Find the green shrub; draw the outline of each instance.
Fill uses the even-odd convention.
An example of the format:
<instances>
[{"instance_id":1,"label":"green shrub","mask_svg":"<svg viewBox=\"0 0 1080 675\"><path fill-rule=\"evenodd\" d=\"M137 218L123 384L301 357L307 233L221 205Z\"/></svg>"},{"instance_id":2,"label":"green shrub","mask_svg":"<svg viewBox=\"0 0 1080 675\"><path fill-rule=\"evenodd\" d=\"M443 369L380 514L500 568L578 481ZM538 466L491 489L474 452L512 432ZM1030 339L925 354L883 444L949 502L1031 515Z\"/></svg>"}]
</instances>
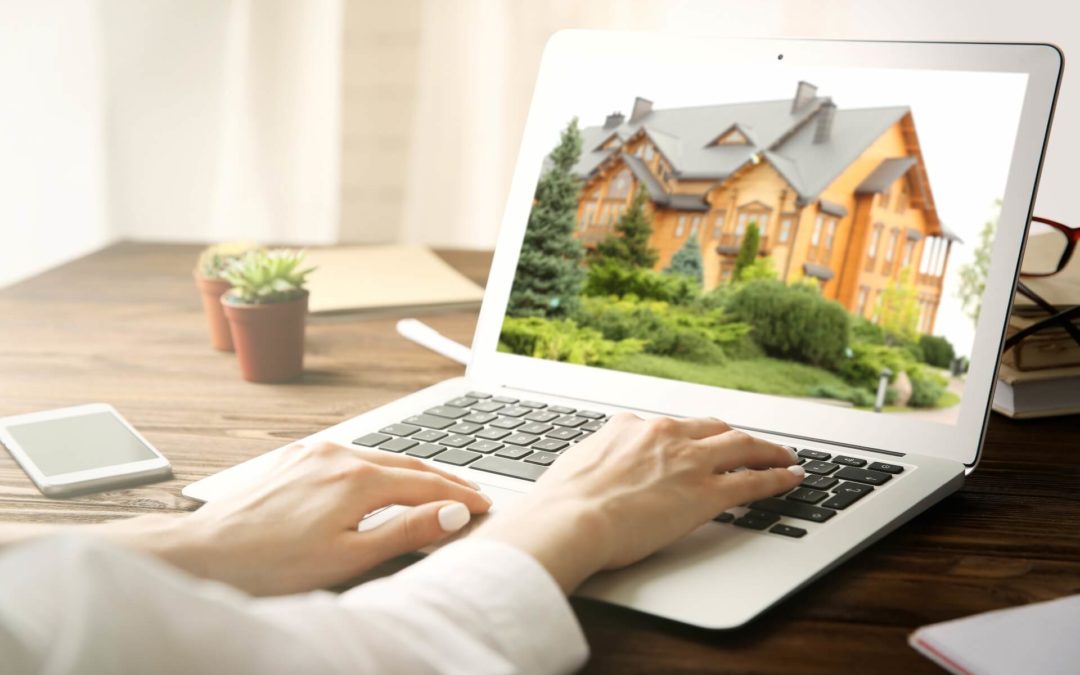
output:
<instances>
[{"instance_id":1,"label":"green shrub","mask_svg":"<svg viewBox=\"0 0 1080 675\"><path fill-rule=\"evenodd\" d=\"M787 286L778 281L764 279L747 282L734 293L726 306L733 318L752 325L752 338L770 355L828 368L837 367L843 359L850 332L850 321L848 312L838 303L822 298L815 288L799 285Z\"/></svg>"},{"instance_id":2,"label":"green shrub","mask_svg":"<svg viewBox=\"0 0 1080 675\"><path fill-rule=\"evenodd\" d=\"M953 345L944 337L928 335L922 335L919 340L919 345L922 355L922 361L932 366L940 368L949 368L956 355Z\"/></svg>"},{"instance_id":3,"label":"green shrub","mask_svg":"<svg viewBox=\"0 0 1080 675\"><path fill-rule=\"evenodd\" d=\"M840 386L833 384L819 384L811 388L807 395L814 397L847 401L858 407L870 407L874 405L875 400L875 396L863 389L852 387Z\"/></svg>"},{"instance_id":4,"label":"green shrub","mask_svg":"<svg viewBox=\"0 0 1080 675\"><path fill-rule=\"evenodd\" d=\"M504 319L500 339L500 350L532 357L578 364L605 366L616 360L641 352L644 342L633 338L616 341L605 339L599 331L589 328L580 327L571 319L554 320L537 317L508 317Z\"/></svg>"},{"instance_id":5,"label":"green shrub","mask_svg":"<svg viewBox=\"0 0 1080 675\"><path fill-rule=\"evenodd\" d=\"M876 324L862 317L857 316L852 318L851 335L851 342L879 345L885 345L886 341L885 334L882 328Z\"/></svg>"},{"instance_id":6,"label":"green shrub","mask_svg":"<svg viewBox=\"0 0 1080 675\"><path fill-rule=\"evenodd\" d=\"M888 367L892 372L889 382L895 382L897 375L902 371L909 371L915 366L915 362L904 348L874 344L854 343L851 347L851 356L842 361L837 371L845 380L854 386L876 391L882 368Z\"/></svg>"},{"instance_id":7,"label":"green shrub","mask_svg":"<svg viewBox=\"0 0 1080 675\"><path fill-rule=\"evenodd\" d=\"M912 394L908 401L908 406L918 408L930 408L935 407L945 391L948 381L945 377L923 366L916 365L907 372L912 385Z\"/></svg>"},{"instance_id":8,"label":"green shrub","mask_svg":"<svg viewBox=\"0 0 1080 675\"><path fill-rule=\"evenodd\" d=\"M678 304L687 304L700 296L700 285L690 278L682 275L665 275L645 268L633 267L610 260L600 260L590 265L582 291L583 296L615 296L620 298L630 295L643 299L649 299Z\"/></svg>"}]
</instances>

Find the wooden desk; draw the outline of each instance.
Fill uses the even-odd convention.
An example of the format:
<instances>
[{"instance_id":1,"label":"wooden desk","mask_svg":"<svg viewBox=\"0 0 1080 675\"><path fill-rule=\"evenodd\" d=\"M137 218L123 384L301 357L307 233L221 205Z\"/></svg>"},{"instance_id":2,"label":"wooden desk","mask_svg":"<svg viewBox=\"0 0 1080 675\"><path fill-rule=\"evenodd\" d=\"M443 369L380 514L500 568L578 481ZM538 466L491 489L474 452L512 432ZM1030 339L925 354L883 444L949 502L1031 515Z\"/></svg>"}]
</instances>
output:
<instances>
[{"instance_id":1,"label":"wooden desk","mask_svg":"<svg viewBox=\"0 0 1080 675\"><path fill-rule=\"evenodd\" d=\"M164 510L189 510L197 506L179 495L185 484L432 383L461 374L463 368L397 337L393 318L314 318L308 327L307 373L298 384L257 386L240 380L234 356L211 351L191 275L197 247L122 243L0 291L0 416L101 400L112 403L173 461L175 480L150 486L64 500L43 498L6 453L0 453L0 520L86 522ZM984 460L965 488L743 630L727 633L702 631L593 602L574 601L595 653L587 671L632 672L933 672L937 669L905 645L908 633L922 624L1080 592L1080 417L1018 422L993 416ZM424 318L450 338L468 342L475 326L475 313L449 313ZM444 258L483 284L490 254L446 251Z\"/></svg>"}]
</instances>

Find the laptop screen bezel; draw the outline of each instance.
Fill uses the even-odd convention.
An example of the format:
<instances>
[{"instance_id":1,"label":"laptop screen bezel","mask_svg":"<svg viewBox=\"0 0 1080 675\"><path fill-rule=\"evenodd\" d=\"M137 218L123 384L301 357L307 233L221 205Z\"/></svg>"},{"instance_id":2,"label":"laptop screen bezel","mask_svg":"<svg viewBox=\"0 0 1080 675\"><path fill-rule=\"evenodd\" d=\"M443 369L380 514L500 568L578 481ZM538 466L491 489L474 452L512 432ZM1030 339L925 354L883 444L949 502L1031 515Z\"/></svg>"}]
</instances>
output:
<instances>
[{"instance_id":1,"label":"laptop screen bezel","mask_svg":"<svg viewBox=\"0 0 1080 675\"><path fill-rule=\"evenodd\" d=\"M572 30L553 34L545 49L504 214L500 234L474 339L467 377L490 386L505 386L677 416L716 416L743 428L764 430L799 438L899 453L915 452L951 459L972 467L977 463L989 414L1002 344L1060 78L1062 56L1055 46L1034 44L1010 44L741 39L659 33L631 33ZM880 415L821 404L497 352L497 345L536 184L550 144L547 103L560 95L559 79L591 59L622 54L629 60L642 53L663 54L666 61L710 56L727 66L752 65L883 68L1024 73L1028 78L984 296L959 416L955 424L916 421L901 415Z\"/></svg>"}]
</instances>

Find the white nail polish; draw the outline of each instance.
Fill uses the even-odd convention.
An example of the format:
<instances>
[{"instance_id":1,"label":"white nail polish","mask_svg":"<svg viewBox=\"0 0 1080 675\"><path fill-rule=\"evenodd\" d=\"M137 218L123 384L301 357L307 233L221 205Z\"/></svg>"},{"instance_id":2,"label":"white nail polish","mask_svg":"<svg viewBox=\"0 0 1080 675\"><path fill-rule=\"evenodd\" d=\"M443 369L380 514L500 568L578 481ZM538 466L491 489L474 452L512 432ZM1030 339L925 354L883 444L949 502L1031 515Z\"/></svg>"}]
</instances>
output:
<instances>
[{"instance_id":1,"label":"white nail polish","mask_svg":"<svg viewBox=\"0 0 1080 675\"><path fill-rule=\"evenodd\" d=\"M480 490L481 486L479 484L472 481L466 479L466 481L470 487L471 487L475 490Z\"/></svg>"},{"instance_id":2,"label":"white nail polish","mask_svg":"<svg viewBox=\"0 0 1080 675\"><path fill-rule=\"evenodd\" d=\"M782 446L791 454L793 461L797 462L799 459L798 455L795 449L789 446Z\"/></svg>"},{"instance_id":3,"label":"white nail polish","mask_svg":"<svg viewBox=\"0 0 1080 675\"><path fill-rule=\"evenodd\" d=\"M444 532L454 532L461 529L469 522L471 515L467 507L461 503L455 503L442 507L437 513L439 525Z\"/></svg>"},{"instance_id":4,"label":"white nail polish","mask_svg":"<svg viewBox=\"0 0 1080 675\"><path fill-rule=\"evenodd\" d=\"M805 469L799 465L792 465L787 467L786 466L787 470L800 477L805 477L806 473ZM441 517L441 511L440 514Z\"/></svg>"}]
</instances>

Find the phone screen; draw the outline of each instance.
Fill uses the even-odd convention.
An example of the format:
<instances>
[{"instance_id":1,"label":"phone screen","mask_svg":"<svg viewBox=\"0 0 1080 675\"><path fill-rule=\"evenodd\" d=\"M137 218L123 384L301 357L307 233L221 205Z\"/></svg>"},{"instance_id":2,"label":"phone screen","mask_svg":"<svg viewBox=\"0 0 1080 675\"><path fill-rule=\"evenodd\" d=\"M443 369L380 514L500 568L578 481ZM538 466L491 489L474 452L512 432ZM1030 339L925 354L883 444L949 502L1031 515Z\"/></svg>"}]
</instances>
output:
<instances>
[{"instance_id":1,"label":"phone screen","mask_svg":"<svg viewBox=\"0 0 1080 675\"><path fill-rule=\"evenodd\" d=\"M127 428L114 414L107 412L96 412L71 417L11 425L7 427L8 432L44 475L51 476L157 458L156 454Z\"/></svg>"}]
</instances>

